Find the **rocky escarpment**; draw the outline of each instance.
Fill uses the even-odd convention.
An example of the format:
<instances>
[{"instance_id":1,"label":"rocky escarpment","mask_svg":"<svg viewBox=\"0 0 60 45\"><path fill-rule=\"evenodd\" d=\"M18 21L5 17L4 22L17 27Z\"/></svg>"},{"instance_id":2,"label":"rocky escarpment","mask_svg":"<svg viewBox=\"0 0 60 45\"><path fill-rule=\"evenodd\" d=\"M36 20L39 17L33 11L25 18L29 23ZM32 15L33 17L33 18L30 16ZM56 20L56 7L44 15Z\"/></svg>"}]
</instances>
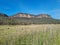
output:
<instances>
[{"instance_id":1,"label":"rocky escarpment","mask_svg":"<svg viewBox=\"0 0 60 45\"><path fill-rule=\"evenodd\" d=\"M39 16L38 14L36 18L52 18L50 15L46 14L39 14Z\"/></svg>"},{"instance_id":2,"label":"rocky escarpment","mask_svg":"<svg viewBox=\"0 0 60 45\"><path fill-rule=\"evenodd\" d=\"M46 14L42 14L36 15L24 13L18 13L13 16L11 17L19 17L30 18L52 18L50 15Z\"/></svg>"}]
</instances>

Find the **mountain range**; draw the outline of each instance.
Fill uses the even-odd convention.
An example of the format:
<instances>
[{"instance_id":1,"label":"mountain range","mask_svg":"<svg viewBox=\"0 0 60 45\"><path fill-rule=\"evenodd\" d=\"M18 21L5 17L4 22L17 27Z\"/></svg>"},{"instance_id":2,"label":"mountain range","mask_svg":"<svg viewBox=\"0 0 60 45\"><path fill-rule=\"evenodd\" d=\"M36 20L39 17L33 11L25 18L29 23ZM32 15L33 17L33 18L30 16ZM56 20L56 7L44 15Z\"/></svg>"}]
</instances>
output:
<instances>
[{"instance_id":1,"label":"mountain range","mask_svg":"<svg viewBox=\"0 0 60 45\"><path fill-rule=\"evenodd\" d=\"M25 24L25 25L28 24L60 24L60 20L59 19L55 19L50 16L51 15L45 14L40 14L36 15L24 13L18 13L11 16L9 16L6 14L0 13L0 26L2 24L7 25L5 24L9 25L12 24L12 25Z\"/></svg>"}]
</instances>

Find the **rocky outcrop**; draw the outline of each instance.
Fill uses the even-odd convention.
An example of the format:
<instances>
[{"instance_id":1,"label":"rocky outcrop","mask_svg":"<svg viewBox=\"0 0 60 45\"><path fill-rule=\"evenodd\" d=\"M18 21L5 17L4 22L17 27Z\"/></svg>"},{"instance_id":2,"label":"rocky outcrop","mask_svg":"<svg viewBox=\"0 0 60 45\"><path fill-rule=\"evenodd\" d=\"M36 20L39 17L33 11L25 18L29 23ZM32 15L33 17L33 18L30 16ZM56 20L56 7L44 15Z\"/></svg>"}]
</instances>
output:
<instances>
[{"instance_id":1,"label":"rocky outcrop","mask_svg":"<svg viewBox=\"0 0 60 45\"><path fill-rule=\"evenodd\" d=\"M31 15L27 14L18 14L13 16L14 17L24 17L31 18Z\"/></svg>"},{"instance_id":2,"label":"rocky outcrop","mask_svg":"<svg viewBox=\"0 0 60 45\"><path fill-rule=\"evenodd\" d=\"M18 13L12 17L19 17L30 18L53 18L49 15L47 14L42 14L36 15L24 13Z\"/></svg>"},{"instance_id":3,"label":"rocky outcrop","mask_svg":"<svg viewBox=\"0 0 60 45\"><path fill-rule=\"evenodd\" d=\"M39 16L38 14L36 18L52 18L50 15L46 14L39 14Z\"/></svg>"}]
</instances>

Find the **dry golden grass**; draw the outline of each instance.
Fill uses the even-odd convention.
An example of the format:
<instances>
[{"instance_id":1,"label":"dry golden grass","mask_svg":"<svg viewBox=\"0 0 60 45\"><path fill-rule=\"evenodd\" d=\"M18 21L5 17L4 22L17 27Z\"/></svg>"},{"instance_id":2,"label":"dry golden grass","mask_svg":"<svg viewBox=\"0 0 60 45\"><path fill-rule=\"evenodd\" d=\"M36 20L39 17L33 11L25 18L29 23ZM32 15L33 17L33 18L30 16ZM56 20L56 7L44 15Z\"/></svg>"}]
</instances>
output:
<instances>
[{"instance_id":1,"label":"dry golden grass","mask_svg":"<svg viewBox=\"0 0 60 45\"><path fill-rule=\"evenodd\" d=\"M42 24L44 25L40 24L42 25L0 25L0 44L3 45L60 45L60 24ZM21 44L22 43L24 44Z\"/></svg>"}]
</instances>

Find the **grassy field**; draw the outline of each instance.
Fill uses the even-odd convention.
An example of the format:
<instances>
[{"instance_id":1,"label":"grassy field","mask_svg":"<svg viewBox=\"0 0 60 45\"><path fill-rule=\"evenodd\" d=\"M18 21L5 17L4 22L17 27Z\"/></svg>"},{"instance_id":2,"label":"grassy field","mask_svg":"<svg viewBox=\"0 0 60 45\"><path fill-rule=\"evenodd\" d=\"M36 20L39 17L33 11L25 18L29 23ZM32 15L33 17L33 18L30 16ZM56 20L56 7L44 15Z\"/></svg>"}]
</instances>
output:
<instances>
[{"instance_id":1,"label":"grassy field","mask_svg":"<svg viewBox=\"0 0 60 45\"><path fill-rule=\"evenodd\" d=\"M40 24L42 25L0 25L0 45L60 45L60 24L55 24L57 25L53 24L42 24L44 25Z\"/></svg>"}]
</instances>

